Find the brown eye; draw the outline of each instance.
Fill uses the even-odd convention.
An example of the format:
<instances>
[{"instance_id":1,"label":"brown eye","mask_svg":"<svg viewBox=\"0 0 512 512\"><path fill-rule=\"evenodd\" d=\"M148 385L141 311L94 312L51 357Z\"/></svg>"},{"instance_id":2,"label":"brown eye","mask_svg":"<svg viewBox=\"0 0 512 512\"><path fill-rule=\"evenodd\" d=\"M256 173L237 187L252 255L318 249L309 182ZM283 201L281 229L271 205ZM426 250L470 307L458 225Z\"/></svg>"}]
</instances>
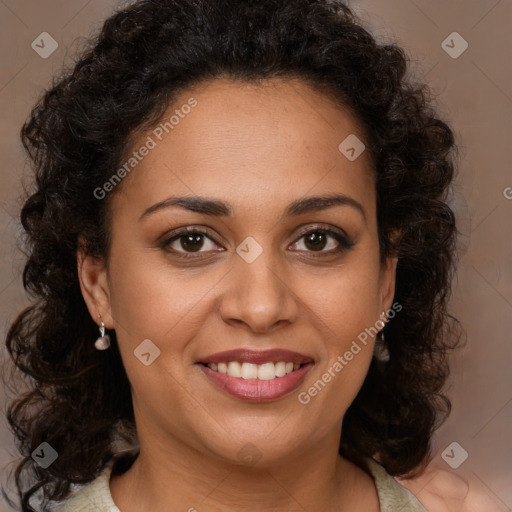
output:
<instances>
[{"instance_id":1,"label":"brown eye","mask_svg":"<svg viewBox=\"0 0 512 512\"><path fill-rule=\"evenodd\" d=\"M179 238L181 246L184 250L190 250L194 252L198 251L202 247L204 242L202 238L203 235L196 233L190 234L180 236Z\"/></svg>"},{"instance_id":2,"label":"brown eye","mask_svg":"<svg viewBox=\"0 0 512 512\"><path fill-rule=\"evenodd\" d=\"M193 253L206 253L214 251L219 251L218 246L212 238L206 231L202 231L194 228L186 228L174 233L162 241L161 246L164 250L177 253L181 257L194 257Z\"/></svg>"},{"instance_id":3,"label":"brown eye","mask_svg":"<svg viewBox=\"0 0 512 512\"><path fill-rule=\"evenodd\" d=\"M325 233L321 232L314 232L309 234L305 238L305 244L308 249L315 251L322 250L326 245L327 241L327 237Z\"/></svg>"},{"instance_id":4,"label":"brown eye","mask_svg":"<svg viewBox=\"0 0 512 512\"><path fill-rule=\"evenodd\" d=\"M303 233L299 239L293 245L294 250L304 251L317 254L313 254L314 256L331 255L353 247L354 244L347 236L329 229L321 229L317 228ZM299 241L303 239L304 249L300 248L300 245Z\"/></svg>"}]
</instances>

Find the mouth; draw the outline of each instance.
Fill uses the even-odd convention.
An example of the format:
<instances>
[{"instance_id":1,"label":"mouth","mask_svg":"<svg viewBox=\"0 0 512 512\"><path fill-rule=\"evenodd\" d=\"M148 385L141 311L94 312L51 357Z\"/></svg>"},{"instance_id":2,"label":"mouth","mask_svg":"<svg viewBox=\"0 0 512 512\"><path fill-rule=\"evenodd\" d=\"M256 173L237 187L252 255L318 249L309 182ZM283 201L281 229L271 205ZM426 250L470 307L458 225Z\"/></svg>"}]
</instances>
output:
<instances>
[{"instance_id":1,"label":"mouth","mask_svg":"<svg viewBox=\"0 0 512 512\"><path fill-rule=\"evenodd\" d=\"M303 365L291 362L280 361L276 362L267 362L259 365L254 363L235 361L211 363L199 363L208 367L212 371L232 377L237 378L241 378L247 380L252 380L256 379L262 381L266 381L284 377L284 376L300 369Z\"/></svg>"},{"instance_id":2,"label":"mouth","mask_svg":"<svg viewBox=\"0 0 512 512\"><path fill-rule=\"evenodd\" d=\"M197 363L201 370L216 387L232 396L242 400L258 402L275 400L291 392L301 384L306 374L314 365L313 359L295 352L274 349L265 351L235 350L215 354L207 357Z\"/></svg>"}]
</instances>

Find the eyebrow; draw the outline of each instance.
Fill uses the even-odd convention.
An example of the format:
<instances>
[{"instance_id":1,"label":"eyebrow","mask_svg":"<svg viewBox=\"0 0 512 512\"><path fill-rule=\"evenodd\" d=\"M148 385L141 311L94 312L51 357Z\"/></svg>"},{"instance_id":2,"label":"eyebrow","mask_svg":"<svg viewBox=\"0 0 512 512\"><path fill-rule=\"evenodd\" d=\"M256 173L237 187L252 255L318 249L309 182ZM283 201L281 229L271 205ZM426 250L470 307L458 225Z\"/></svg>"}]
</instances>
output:
<instances>
[{"instance_id":1,"label":"eyebrow","mask_svg":"<svg viewBox=\"0 0 512 512\"><path fill-rule=\"evenodd\" d=\"M228 203L218 200L205 197L193 196L171 196L151 206L144 211L140 217L139 221L148 216L164 209L176 206L187 210L206 215L218 217L233 217L233 210ZM357 201L351 197L343 194L330 194L319 196L313 196L299 199L289 204L285 210L284 217L296 216L311 212L324 210L336 206L350 206L360 212L366 223L366 214L362 205Z\"/></svg>"}]
</instances>

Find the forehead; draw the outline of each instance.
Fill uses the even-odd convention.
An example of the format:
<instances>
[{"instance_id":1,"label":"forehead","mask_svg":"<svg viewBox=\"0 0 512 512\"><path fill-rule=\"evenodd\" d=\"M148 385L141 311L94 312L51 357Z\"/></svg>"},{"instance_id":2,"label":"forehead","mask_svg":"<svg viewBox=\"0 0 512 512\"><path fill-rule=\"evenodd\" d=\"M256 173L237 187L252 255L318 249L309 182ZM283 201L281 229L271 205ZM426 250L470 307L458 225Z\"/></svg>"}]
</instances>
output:
<instances>
[{"instance_id":1,"label":"forehead","mask_svg":"<svg viewBox=\"0 0 512 512\"><path fill-rule=\"evenodd\" d=\"M130 151L136 151L151 139L151 147L122 184L123 192L120 196L146 204L162 200L165 195L181 193L245 199L266 197L274 204L312 193L338 191L358 196L358 200L373 201L373 172L368 152L364 151L354 161L346 157L344 140L348 140L352 146L359 140L362 148L364 136L361 126L353 115L330 97L298 79L274 79L253 83L249 83L225 79L217 79L198 84L183 91L177 96L158 124L133 140Z\"/></svg>"}]
</instances>

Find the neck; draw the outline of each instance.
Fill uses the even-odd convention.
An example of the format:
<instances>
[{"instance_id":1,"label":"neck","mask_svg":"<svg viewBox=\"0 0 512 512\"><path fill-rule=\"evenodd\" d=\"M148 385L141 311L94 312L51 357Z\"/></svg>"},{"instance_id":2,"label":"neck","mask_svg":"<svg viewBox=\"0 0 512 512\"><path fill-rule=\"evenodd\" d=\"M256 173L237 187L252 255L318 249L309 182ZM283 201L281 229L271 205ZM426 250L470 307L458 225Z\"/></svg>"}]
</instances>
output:
<instances>
[{"instance_id":1,"label":"neck","mask_svg":"<svg viewBox=\"0 0 512 512\"><path fill-rule=\"evenodd\" d=\"M170 504L174 509L192 512L204 510L215 512L229 510L234 512L287 510L291 512L309 510L378 510L378 498L372 478L354 464L338 455L339 434L335 433L317 445L298 449L283 460L266 461L262 458L244 463L226 461L215 455L205 456L204 452L186 445L181 441L167 436L159 442L139 434L140 453L130 469L121 475L113 476L110 482L111 491L115 504L124 512L135 510L167 510ZM151 439L151 443L144 443L144 439Z\"/></svg>"}]
</instances>

